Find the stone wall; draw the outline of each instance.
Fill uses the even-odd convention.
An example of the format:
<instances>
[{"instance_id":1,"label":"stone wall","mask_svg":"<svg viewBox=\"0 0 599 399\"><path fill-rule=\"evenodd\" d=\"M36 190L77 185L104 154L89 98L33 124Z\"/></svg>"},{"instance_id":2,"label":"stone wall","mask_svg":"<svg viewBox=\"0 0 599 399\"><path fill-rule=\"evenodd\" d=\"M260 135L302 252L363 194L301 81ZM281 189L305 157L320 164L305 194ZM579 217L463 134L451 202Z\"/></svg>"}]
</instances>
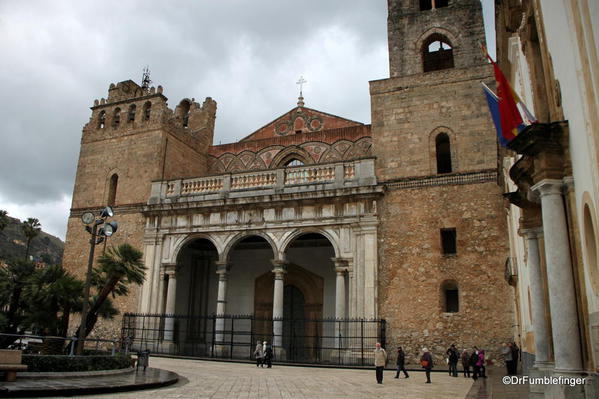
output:
<instances>
[{"instance_id":1,"label":"stone wall","mask_svg":"<svg viewBox=\"0 0 599 399\"><path fill-rule=\"evenodd\" d=\"M458 348L471 348L475 345L486 350L488 358L497 359L501 342L512 339L513 311L512 291L504 279L504 266L508 251L505 235L506 223L498 186L492 181L480 184L444 185L414 189L395 189L391 186L380 204L379 251L379 316L387 320L387 346L390 351L401 344L413 361L423 346L428 347L440 362L447 348L454 342ZM444 313L442 283L449 280L456 281L459 292L459 311L455 313ZM455 228L457 235L457 255L442 255L440 233L440 228Z\"/></svg>"}]
</instances>

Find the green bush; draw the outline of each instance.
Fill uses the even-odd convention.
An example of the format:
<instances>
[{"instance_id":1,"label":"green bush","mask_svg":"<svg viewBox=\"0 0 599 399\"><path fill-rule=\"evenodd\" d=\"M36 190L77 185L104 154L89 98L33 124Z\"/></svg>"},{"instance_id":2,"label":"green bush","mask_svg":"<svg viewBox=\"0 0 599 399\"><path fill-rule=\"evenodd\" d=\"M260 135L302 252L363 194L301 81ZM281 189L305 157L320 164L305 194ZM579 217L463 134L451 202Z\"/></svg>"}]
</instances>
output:
<instances>
[{"instance_id":1,"label":"green bush","mask_svg":"<svg viewBox=\"0 0 599 399\"><path fill-rule=\"evenodd\" d=\"M121 369L130 367L131 361L129 355L119 355L113 356L77 356L55 355L22 355L22 363L28 365L28 372L62 372L91 371Z\"/></svg>"}]
</instances>

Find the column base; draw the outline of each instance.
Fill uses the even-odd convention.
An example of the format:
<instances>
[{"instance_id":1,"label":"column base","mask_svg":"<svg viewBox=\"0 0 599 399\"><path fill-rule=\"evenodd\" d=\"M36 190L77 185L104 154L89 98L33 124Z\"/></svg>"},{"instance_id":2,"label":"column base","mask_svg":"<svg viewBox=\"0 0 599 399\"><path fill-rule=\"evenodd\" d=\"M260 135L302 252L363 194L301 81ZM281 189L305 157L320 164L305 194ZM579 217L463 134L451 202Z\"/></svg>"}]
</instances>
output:
<instances>
[{"instance_id":1,"label":"column base","mask_svg":"<svg viewBox=\"0 0 599 399\"><path fill-rule=\"evenodd\" d=\"M581 384L573 386L566 384L545 384L544 387L544 397L552 399L584 399L588 397L585 394L585 385ZM581 371L563 370L554 370L547 376L557 378L561 377L568 378L583 378L587 377L585 373Z\"/></svg>"},{"instance_id":2,"label":"column base","mask_svg":"<svg viewBox=\"0 0 599 399\"><path fill-rule=\"evenodd\" d=\"M553 363L547 362L535 362L535 363L529 372L529 378L542 378L546 376L550 376L552 372L553 368ZM529 384L530 399L534 398L543 399L545 398L545 392L547 385L541 384Z\"/></svg>"}]
</instances>

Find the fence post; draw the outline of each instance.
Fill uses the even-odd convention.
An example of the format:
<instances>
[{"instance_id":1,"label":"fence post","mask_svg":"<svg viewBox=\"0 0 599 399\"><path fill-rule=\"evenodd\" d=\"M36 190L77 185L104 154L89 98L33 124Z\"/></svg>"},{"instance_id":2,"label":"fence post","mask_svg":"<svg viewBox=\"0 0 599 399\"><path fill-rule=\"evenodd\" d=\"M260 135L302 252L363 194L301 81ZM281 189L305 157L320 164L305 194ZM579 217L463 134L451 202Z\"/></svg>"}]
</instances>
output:
<instances>
[{"instance_id":1,"label":"fence post","mask_svg":"<svg viewBox=\"0 0 599 399\"><path fill-rule=\"evenodd\" d=\"M360 319L360 325L361 332L360 336L361 344L361 366L364 366L364 320L362 319Z\"/></svg>"},{"instance_id":2,"label":"fence post","mask_svg":"<svg viewBox=\"0 0 599 399\"><path fill-rule=\"evenodd\" d=\"M215 338L216 320L216 315L212 315L212 346L211 357L215 357Z\"/></svg>"},{"instance_id":3,"label":"fence post","mask_svg":"<svg viewBox=\"0 0 599 399\"><path fill-rule=\"evenodd\" d=\"M234 332L234 316L231 316L231 323L230 342L230 357L232 360L233 356L233 350Z\"/></svg>"},{"instance_id":4,"label":"fence post","mask_svg":"<svg viewBox=\"0 0 599 399\"><path fill-rule=\"evenodd\" d=\"M249 347L250 355L250 360L252 360L253 352L254 347L253 347L255 339L254 334L254 315L251 315L250 318L250 343Z\"/></svg>"},{"instance_id":5,"label":"fence post","mask_svg":"<svg viewBox=\"0 0 599 399\"><path fill-rule=\"evenodd\" d=\"M381 322L380 331L380 339L381 345L382 347L386 347L386 323L385 319L381 319L380 324Z\"/></svg>"},{"instance_id":6,"label":"fence post","mask_svg":"<svg viewBox=\"0 0 599 399\"><path fill-rule=\"evenodd\" d=\"M74 356L74 349L76 345L76 337L73 337L71 342L69 356Z\"/></svg>"}]
</instances>

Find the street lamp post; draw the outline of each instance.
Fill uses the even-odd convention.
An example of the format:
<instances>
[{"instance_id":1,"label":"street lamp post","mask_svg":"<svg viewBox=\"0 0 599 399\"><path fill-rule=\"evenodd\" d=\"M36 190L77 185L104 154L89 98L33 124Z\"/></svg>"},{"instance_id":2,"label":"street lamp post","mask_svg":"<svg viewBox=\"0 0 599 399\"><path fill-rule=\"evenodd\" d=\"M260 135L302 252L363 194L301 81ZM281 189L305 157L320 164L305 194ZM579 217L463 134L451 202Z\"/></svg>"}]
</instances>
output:
<instances>
[{"instance_id":1,"label":"street lamp post","mask_svg":"<svg viewBox=\"0 0 599 399\"><path fill-rule=\"evenodd\" d=\"M90 242L90 248L84 290L84 294L81 317L81 321L77 345L77 355L83 355L84 343L86 336L86 330L87 318L89 310L89 301L93 263L94 258L95 246L114 234L118 227L118 223L114 221L105 224L106 219L111 217L115 214L110 206L103 209L97 218L92 212L86 212L81 216L82 222L86 225L85 230L91 235ZM97 228L104 223L103 227Z\"/></svg>"}]
</instances>

